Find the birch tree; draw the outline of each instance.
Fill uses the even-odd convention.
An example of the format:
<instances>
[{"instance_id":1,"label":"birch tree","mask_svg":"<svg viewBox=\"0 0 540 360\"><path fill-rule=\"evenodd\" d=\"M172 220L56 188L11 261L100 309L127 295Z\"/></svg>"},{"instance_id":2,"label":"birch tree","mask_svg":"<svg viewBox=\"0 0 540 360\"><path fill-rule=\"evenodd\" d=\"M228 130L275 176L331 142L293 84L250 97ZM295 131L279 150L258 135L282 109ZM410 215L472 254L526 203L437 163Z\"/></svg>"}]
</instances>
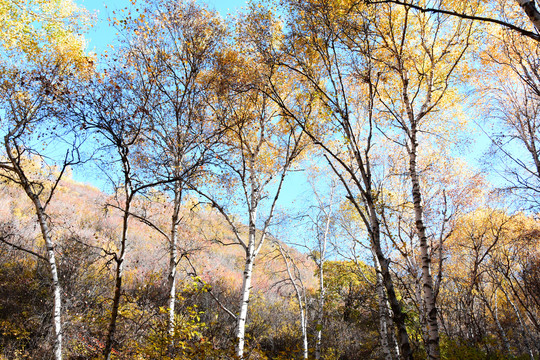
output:
<instances>
[{"instance_id":1,"label":"birch tree","mask_svg":"<svg viewBox=\"0 0 540 360\"><path fill-rule=\"evenodd\" d=\"M237 342L236 356L243 357L245 338L245 332L254 263L266 240L276 205L286 175L298 153L299 135L293 131L287 135L281 144L273 144L268 142L275 136L284 136L272 132L277 130L267 121L275 120L276 114L267 115L268 108L263 99L263 104L258 104L260 113L254 124L239 124L230 130L239 142L240 149L235 154L238 158L227 159L225 164L238 180L242 199L247 210L247 229L232 219L229 211L221 206L216 202L212 202L213 207L221 212L235 234L235 242L241 245L245 252L241 303L239 307L236 332ZM267 198L266 214L261 217L261 203ZM243 233L247 231L247 242L244 238Z\"/></svg>"},{"instance_id":2,"label":"birch tree","mask_svg":"<svg viewBox=\"0 0 540 360\"><path fill-rule=\"evenodd\" d=\"M83 34L91 22L91 17L84 7L79 6L73 0L34 0L26 1L0 0L0 31L3 35L0 41L0 56L5 64L20 66L22 57L26 61L37 62L47 57L50 61L62 62L68 59L75 60L84 60L85 40Z\"/></svg>"},{"instance_id":3,"label":"birch tree","mask_svg":"<svg viewBox=\"0 0 540 360\"><path fill-rule=\"evenodd\" d=\"M104 357L110 359L115 342L122 295L126 260L129 242L129 223L135 212L134 203L136 196L170 181L148 178L142 169L148 163L144 152L145 136L149 129L148 114L156 99L150 96L151 92L145 92L147 96L141 97L138 88L143 86L129 70L112 68L106 72L99 74L86 85L75 110L82 127L94 132L99 140L97 145L103 159L98 164L113 187L114 193L114 201L107 203L106 207L120 211L122 218L118 242L111 244L111 250L104 249L105 254L111 257L115 265L114 288L111 307L111 313L103 351Z\"/></svg>"},{"instance_id":4,"label":"birch tree","mask_svg":"<svg viewBox=\"0 0 540 360\"><path fill-rule=\"evenodd\" d=\"M271 90L272 98L287 116L291 117L324 152L333 171L340 180L348 199L356 210L366 228L372 247L380 264L385 287L392 309L402 355L406 359L413 358L405 322L405 315L397 295L389 267L390 263L384 253L382 244L380 219L377 207L378 188L376 182L376 170L372 163L372 152L377 143L374 139L376 132L373 116L373 105L378 75L368 55L375 45L370 37L371 26L368 20L369 13L359 4L350 2L314 1L299 3L290 1L285 4L289 15L286 21L287 27L280 39L279 31L267 24L279 23L277 19L261 22L258 26L260 34L268 34L266 42L260 41L259 50L267 62L288 72L296 82L297 89L302 89L302 93L282 93L276 85Z\"/></svg>"},{"instance_id":5,"label":"birch tree","mask_svg":"<svg viewBox=\"0 0 540 360\"><path fill-rule=\"evenodd\" d=\"M500 187L511 192L521 200L519 205L533 210L539 207L538 192L540 181L539 121L540 107L540 75L537 67L540 56L540 49L538 42L520 36L508 31L493 34L491 44L482 54L482 58L488 66L483 70L486 81L477 85L479 89L489 95L484 103L489 112L484 113L486 120L483 127L491 139L490 159L486 160L497 174L504 179L504 185Z\"/></svg>"},{"instance_id":6,"label":"birch tree","mask_svg":"<svg viewBox=\"0 0 540 360\"><path fill-rule=\"evenodd\" d=\"M202 174L203 167L210 163L209 151L217 137L216 124L213 120L208 100L212 84L212 74L215 57L225 32L224 25L215 13L193 2L163 1L147 1L145 11L137 18L127 23L125 44L128 60L141 84L139 97L152 97L154 106L148 108L149 128L145 148L149 176L165 183L163 187L165 193L170 194L171 210L169 228L165 229L146 217L139 219L162 234L169 244L168 297L168 332L172 343L174 337L177 266L180 260L179 229L183 221L181 211L188 184L194 185Z\"/></svg>"},{"instance_id":7,"label":"birch tree","mask_svg":"<svg viewBox=\"0 0 540 360\"><path fill-rule=\"evenodd\" d=\"M492 28L494 24L500 29L510 31L538 42L540 39L538 32L540 13L538 9L536 0L494 1L454 1L450 2L430 1L425 2L414 0L369 0L367 3L375 6L382 3L398 5L408 9L419 11L423 13L454 17L459 19L473 21L479 24L485 24L487 29Z\"/></svg>"},{"instance_id":8,"label":"birch tree","mask_svg":"<svg viewBox=\"0 0 540 360\"><path fill-rule=\"evenodd\" d=\"M20 186L32 204L44 244L45 255L41 255L29 249L18 248L47 262L51 277L53 304L52 319L54 331L54 359L62 360L63 349L62 288L58 274L58 263L53 230L51 226L51 218L48 213L48 207L63 176L70 166L82 162L78 151L81 139L75 135L69 115L65 110L66 99L71 96L73 89L67 78L71 71L86 69L74 67L67 63L50 63L44 62L26 70L10 69L3 69L2 76L0 103L1 108L0 127L3 148L0 160L0 177Z\"/></svg>"},{"instance_id":9,"label":"birch tree","mask_svg":"<svg viewBox=\"0 0 540 360\"><path fill-rule=\"evenodd\" d=\"M422 144L434 143L422 134L437 133L437 127L443 129L442 137L452 127L449 121L443 125L430 119L435 111L439 122L441 118L440 109L449 107L448 102L455 98L455 90L451 88L457 78L466 79L468 70L462 63L466 50L470 47L472 30L471 22L440 15L429 15L413 10L381 5L378 9L378 26L381 52L374 53L379 71L385 74L377 88L378 99L382 104L382 114L389 119L390 125L400 130L401 134L393 135L384 122L380 125L383 132L401 146L405 148L408 159L408 174L411 186L412 202L414 209L414 220L421 256L423 302L425 303L427 327L427 351L430 358L436 359L440 357L436 302L431 271L431 260L428 235L425 223L419 165Z\"/></svg>"},{"instance_id":10,"label":"birch tree","mask_svg":"<svg viewBox=\"0 0 540 360\"><path fill-rule=\"evenodd\" d=\"M58 275L58 262L55 252L55 243L47 208L66 169L80 161L78 150L79 140L68 130L70 126L69 116L64 107L73 90L71 80L86 78L92 70L91 61L84 52L84 28L90 22L87 11L72 2L63 0L47 1L38 0L22 3L2 0L0 4L0 30L2 34L0 42L0 56L2 63L0 70L1 103L2 111L0 119L3 153L0 162L1 175L18 184L32 202L46 249L46 255L41 259L47 261L51 274L53 291L54 359L60 360L63 354L62 293ZM42 163L44 173L42 178L31 170L32 162ZM64 158L53 150L55 145L66 149ZM63 145L58 139L55 135L65 136L66 141ZM60 170L53 170L55 166Z\"/></svg>"},{"instance_id":11,"label":"birch tree","mask_svg":"<svg viewBox=\"0 0 540 360\"><path fill-rule=\"evenodd\" d=\"M316 264L318 275L318 303L316 332L315 357L317 360L321 358L322 348L322 338L324 327L324 314L325 298L326 292L325 287L324 266L328 258L330 242L332 234L334 217L334 210L333 206L335 199L335 194L337 183L333 181L330 186L330 192L327 199L323 199L317 193L314 186L312 185L318 204L317 208L318 212L312 220L315 232L316 240L316 254L313 254L313 260Z\"/></svg>"},{"instance_id":12,"label":"birch tree","mask_svg":"<svg viewBox=\"0 0 540 360\"><path fill-rule=\"evenodd\" d=\"M310 194L315 197L315 203L301 215L302 226L306 228L304 244L297 244L297 246L301 246L307 250L309 258L312 260L316 267L316 272L318 280L315 334L315 358L320 359L323 353L322 344L323 335L325 324L325 313L324 309L326 300L325 263L330 258L332 251L332 240L334 240L336 229L336 208L340 205L338 201L339 195L337 191L338 184L336 180L332 178L329 180L324 177L324 172L330 170L327 167L319 168L315 166L309 170L309 180L312 190Z\"/></svg>"},{"instance_id":13,"label":"birch tree","mask_svg":"<svg viewBox=\"0 0 540 360\"><path fill-rule=\"evenodd\" d=\"M221 169L214 176L221 189L212 195L203 188L197 190L226 220L234 234L233 244L241 245L245 253L242 290L237 318L236 335L237 342L236 353L239 358L244 357L245 333L254 263L266 240L285 178L304 146L302 131L281 114L279 110L262 90L266 85L263 75L267 70L263 64L251 60L249 51L231 50L223 54L217 68L219 76L216 87L216 95L215 110L223 130L222 147L221 155L216 154ZM233 214L243 212L245 227ZM223 191L232 193L233 197L229 202Z\"/></svg>"},{"instance_id":14,"label":"birch tree","mask_svg":"<svg viewBox=\"0 0 540 360\"><path fill-rule=\"evenodd\" d=\"M306 287L304 284L300 270L294 259L286 249L277 241L275 241L274 245L277 249L285 265L285 269L289 282L293 288L298 304L302 342L303 358L307 360L309 355L308 334L308 328L307 321L308 317L307 310L307 304Z\"/></svg>"}]
</instances>

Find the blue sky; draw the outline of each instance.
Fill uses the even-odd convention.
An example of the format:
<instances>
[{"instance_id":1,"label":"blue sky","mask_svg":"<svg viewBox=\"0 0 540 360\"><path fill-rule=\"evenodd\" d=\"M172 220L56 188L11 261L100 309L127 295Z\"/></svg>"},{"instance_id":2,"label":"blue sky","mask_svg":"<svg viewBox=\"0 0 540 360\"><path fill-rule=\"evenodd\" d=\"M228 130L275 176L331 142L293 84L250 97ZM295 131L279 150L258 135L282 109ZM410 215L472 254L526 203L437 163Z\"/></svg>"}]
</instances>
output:
<instances>
[{"instance_id":1,"label":"blue sky","mask_svg":"<svg viewBox=\"0 0 540 360\"><path fill-rule=\"evenodd\" d=\"M107 45L115 42L117 30L109 25L107 18L113 16L113 11L119 12L126 7L135 9L138 7L132 5L130 0L118 0L114 1L96 0L76 0L78 4L82 5L97 17L94 27L89 32L86 36L87 40L87 47L88 51L95 51L99 57L107 48ZM306 182L306 178L304 172L295 172L289 175L284 185L283 192L279 202L281 208L295 209L302 206L298 202L302 202L301 197L309 193L309 186ZM234 14L246 5L247 0L202 0L201 3L206 3L210 8L214 8L225 18L229 13ZM476 142L477 146L466 157L469 162L478 166L478 159L481 158L487 146L484 142ZM78 175L74 174L76 179L86 182L90 180L83 174ZM145 0L139 0L141 4ZM467 151L470 151L470 146Z\"/></svg>"},{"instance_id":2,"label":"blue sky","mask_svg":"<svg viewBox=\"0 0 540 360\"><path fill-rule=\"evenodd\" d=\"M119 11L124 8L128 7L132 7L130 0L117 0L113 1L97 0L76 0L76 3L84 7L97 16L97 20L94 26L86 35L88 51L95 51L98 55L107 49L107 45L115 42L116 30L108 24L108 17L111 16L113 11ZM229 13L235 13L246 5L246 0L206 0L199 2L207 4L212 8L218 11L224 18Z\"/></svg>"},{"instance_id":3,"label":"blue sky","mask_svg":"<svg viewBox=\"0 0 540 360\"><path fill-rule=\"evenodd\" d=\"M96 0L76 0L77 3L96 15L97 19L92 29L86 34L87 46L87 50L95 53L99 56L107 49L109 44L114 44L116 37L117 30L110 26L108 18L113 16L113 11L119 12L126 7L132 8L131 0L118 0L114 1ZM285 182L279 202L280 208L291 209L297 209L302 201L300 198L306 196L306 192L309 192L309 186L306 182L306 178L303 172L294 172L289 174ZM208 4L210 8L217 10L224 18L230 13L233 14L237 12L246 5L246 0L207 0L199 2ZM91 175L88 170L84 171L74 171L74 179L87 183L89 182L102 189L106 189L108 186L96 177Z\"/></svg>"},{"instance_id":4,"label":"blue sky","mask_svg":"<svg viewBox=\"0 0 540 360\"><path fill-rule=\"evenodd\" d=\"M117 30L109 25L108 18L114 16L113 11L118 13L123 9L133 7L130 0L107 1L103 0L74 0L79 4L83 6L97 17L94 27L86 34L87 44L87 50L96 52L98 57L107 49L107 45L115 42ZM289 174L284 184L278 204L278 210L293 214L303 208L313 205L314 201L310 186L307 182L307 177L305 171L297 171ZM229 13L234 14L246 5L247 0L202 0L201 2L216 10L225 18ZM92 183L102 189L107 187L98 177L94 176L88 171L74 173L75 180ZM469 163L478 164L478 158L482 157L487 144L478 142L471 153L471 146L467 149L470 153L465 156ZM279 235L298 239L306 234L299 234L299 230L288 228L288 234ZM340 198L335 200L339 202L344 200ZM121 19L121 15L116 15ZM481 134L477 137L482 138Z\"/></svg>"}]
</instances>

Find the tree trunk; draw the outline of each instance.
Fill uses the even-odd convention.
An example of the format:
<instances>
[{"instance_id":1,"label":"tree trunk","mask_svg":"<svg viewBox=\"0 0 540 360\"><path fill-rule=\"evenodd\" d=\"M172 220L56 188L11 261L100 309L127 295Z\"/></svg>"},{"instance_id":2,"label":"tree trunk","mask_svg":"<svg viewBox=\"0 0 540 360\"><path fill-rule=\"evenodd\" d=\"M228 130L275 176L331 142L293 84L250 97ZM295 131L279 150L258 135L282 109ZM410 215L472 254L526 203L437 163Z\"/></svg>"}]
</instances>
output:
<instances>
[{"instance_id":1,"label":"tree trunk","mask_svg":"<svg viewBox=\"0 0 540 360\"><path fill-rule=\"evenodd\" d=\"M54 251L54 244L50 236L50 231L47 222L47 217L43 206L38 195L34 191L30 182L20 165L20 159L12 157L13 151L9 141L9 135L4 136L4 145L10 161L23 189L34 205L36 215L39 223L42 236L45 243L47 258L51 275L53 294L53 319L55 335L54 352L54 356L55 360L62 360L63 336L61 287L59 282L58 269Z\"/></svg>"},{"instance_id":2,"label":"tree trunk","mask_svg":"<svg viewBox=\"0 0 540 360\"><path fill-rule=\"evenodd\" d=\"M176 273L178 261L178 229L179 215L181 200L181 192L178 184L175 184L175 197L173 207L173 213L171 219L171 231L169 249L169 262L168 285L169 292L168 297L168 334L170 338L170 344L172 347L174 340L173 340L175 333L175 312L176 290Z\"/></svg>"},{"instance_id":3,"label":"tree trunk","mask_svg":"<svg viewBox=\"0 0 540 360\"><path fill-rule=\"evenodd\" d=\"M393 357L394 355L396 359L401 359L400 349L396 336L396 334L393 321L392 320L392 315L390 305L388 302L387 298L386 301L385 305L387 309L387 314L389 314L388 319L388 327L390 332L390 336L389 338L390 344L392 351Z\"/></svg>"},{"instance_id":4,"label":"tree trunk","mask_svg":"<svg viewBox=\"0 0 540 360\"><path fill-rule=\"evenodd\" d=\"M437 319L437 311L434 293L433 292L433 282L431 272L431 258L429 252L428 241L423 220L423 213L420 183L419 177L417 171L417 151L418 145L416 136L417 130L413 119L410 133L411 135L411 142L409 150L409 165L410 177L412 185L412 193L416 228L420 244L420 248L422 268L423 294L423 298L426 310L426 318L428 338L427 341L427 350L429 359L440 359L439 334Z\"/></svg>"},{"instance_id":5,"label":"tree trunk","mask_svg":"<svg viewBox=\"0 0 540 360\"><path fill-rule=\"evenodd\" d=\"M384 295L384 290L382 282L382 277L378 272L377 277L377 288L379 304L379 327L381 343L381 347L383 351L386 360L393 360L391 349L389 345L389 331L387 321L388 318L386 312L386 299Z\"/></svg>"},{"instance_id":6,"label":"tree trunk","mask_svg":"<svg viewBox=\"0 0 540 360\"><path fill-rule=\"evenodd\" d=\"M61 289L59 281L57 265L54 252L54 245L51 238L43 208L38 197L35 195L27 191L27 193L33 201L40 226L41 232L45 242L47 253L47 258L49 262L49 268L51 273L52 281L54 305L53 312L53 317L55 334L54 355L55 360L62 360L62 337L63 329L61 315L62 317L61 293Z\"/></svg>"},{"instance_id":7,"label":"tree trunk","mask_svg":"<svg viewBox=\"0 0 540 360\"><path fill-rule=\"evenodd\" d=\"M130 199L127 198L124 211L122 234L120 248L120 253L116 258L116 264L115 289L113 298L113 302L110 321L104 351L104 356L106 360L110 360L116 329L118 314L122 289L124 266L125 254L126 246L130 204Z\"/></svg>"},{"instance_id":8,"label":"tree trunk","mask_svg":"<svg viewBox=\"0 0 540 360\"><path fill-rule=\"evenodd\" d=\"M237 342L236 353L239 359L243 359L243 355L245 339L245 329L251 285L254 257L254 252L255 232L250 229L250 238L247 251L246 249L246 258L244 271L243 275L242 296L237 324L237 328L236 332Z\"/></svg>"},{"instance_id":9,"label":"tree trunk","mask_svg":"<svg viewBox=\"0 0 540 360\"><path fill-rule=\"evenodd\" d=\"M381 347L383 351L385 360L392 360L395 358L393 353L393 349L390 344L391 334L393 330L389 325L388 303L384 287L379 263L378 262L376 256L374 256L374 260L376 271L376 287L378 295L379 315L379 327L381 343Z\"/></svg>"},{"instance_id":10,"label":"tree trunk","mask_svg":"<svg viewBox=\"0 0 540 360\"><path fill-rule=\"evenodd\" d=\"M332 207L330 207L328 211L324 211L326 219L322 239L317 234L319 249L319 261L317 265L319 274L319 286L318 309L316 331L316 335L315 356L316 360L320 360L321 356L322 335L324 323L324 312L325 294L324 271L324 265L326 257L328 236L332 218ZM334 197L334 185L333 183L329 203L332 204ZM324 209L324 205L321 204L319 199L320 209ZM317 192L315 191L315 187L313 187L314 191L318 198Z\"/></svg>"},{"instance_id":11,"label":"tree trunk","mask_svg":"<svg viewBox=\"0 0 540 360\"><path fill-rule=\"evenodd\" d=\"M318 313L318 317L316 329L316 339L315 356L316 360L319 360L321 357L321 347L322 335L324 316L324 298L325 294L324 281L324 272L323 268L324 266L324 262L321 255L319 266L319 286Z\"/></svg>"},{"instance_id":12,"label":"tree trunk","mask_svg":"<svg viewBox=\"0 0 540 360\"><path fill-rule=\"evenodd\" d=\"M240 305L240 309L237 321L237 328L236 333L237 341L236 354L239 359L243 359L244 346L245 342L245 329L251 286L253 268L256 255L255 247L256 237L257 199L256 201L257 194L256 187L252 182L252 185L249 214L249 228L248 243L245 249L246 253L243 277L242 293L242 297Z\"/></svg>"},{"instance_id":13,"label":"tree trunk","mask_svg":"<svg viewBox=\"0 0 540 360\"><path fill-rule=\"evenodd\" d=\"M412 360L413 356L408 337L408 335L405 323L406 315L402 312L401 305L397 297L393 284L389 267L389 262L384 255L380 242L380 225L375 213L375 207L372 201L368 201L368 207L370 208L371 234L372 252L374 252L379 263L380 267L383 285L384 285L393 314L393 320L398 332L398 341L402 358L406 360Z\"/></svg>"},{"instance_id":14,"label":"tree trunk","mask_svg":"<svg viewBox=\"0 0 540 360\"><path fill-rule=\"evenodd\" d=\"M295 263L293 259L289 257L279 243L276 244L286 266L287 274L292 285L295 291L298 303L300 315L300 324L302 336L303 348L303 355L304 359L308 360L308 350L306 308L305 287L304 289L303 283L299 277L300 287L296 282L295 275L292 274L296 272L297 268ZM293 266L293 270L291 272L291 265Z\"/></svg>"},{"instance_id":15,"label":"tree trunk","mask_svg":"<svg viewBox=\"0 0 540 360\"><path fill-rule=\"evenodd\" d=\"M483 292L481 288L477 286L480 298L482 299L486 307L491 314L495 323L497 330L499 333L506 356L510 356L511 352L510 345L508 339L504 330L500 322L498 314L498 308L497 301L498 303L497 294L497 289L495 289L494 297L493 302L493 308L490 304L490 300L485 297Z\"/></svg>"},{"instance_id":16,"label":"tree trunk","mask_svg":"<svg viewBox=\"0 0 540 360\"><path fill-rule=\"evenodd\" d=\"M301 292L297 285L293 282L293 283L299 304L300 316L300 323L302 336L303 350L303 358L307 360L308 358L308 354L309 350L308 346L307 329L307 320L305 296L303 297ZM290 280L293 280L292 276ZM302 289L305 295L304 289Z\"/></svg>"},{"instance_id":17,"label":"tree trunk","mask_svg":"<svg viewBox=\"0 0 540 360\"><path fill-rule=\"evenodd\" d=\"M507 300L511 305L512 309L513 309L516 316L520 325L520 328L523 339L528 352L529 358L532 360L536 359L535 358L533 349L529 340L530 339L530 335L524 322L521 313L515 304L510 298L507 292L502 288L501 289L505 296Z\"/></svg>"},{"instance_id":18,"label":"tree trunk","mask_svg":"<svg viewBox=\"0 0 540 360\"><path fill-rule=\"evenodd\" d=\"M305 298L303 298L296 284L294 284L295 289L299 303L300 317L300 323L302 336L303 350L303 358L306 360L308 359L308 355L309 347L308 349L307 326L307 318L305 302Z\"/></svg>"},{"instance_id":19,"label":"tree trunk","mask_svg":"<svg viewBox=\"0 0 540 360\"><path fill-rule=\"evenodd\" d=\"M356 180L359 189L365 203L365 210L362 210L352 195L346 182L329 161L329 163L333 168L334 172L338 175L349 193L350 199L355 205L359 214L365 214L363 220L368 230L371 243L372 251L375 255L379 263L383 282L393 314L393 318L398 334L398 341L402 358L406 360L412 360L413 356L405 323L406 316L403 312L395 291L389 265L389 261L385 256L382 250L381 243L381 234L377 208L372 193L372 176L369 161L364 162L361 152L354 148L351 148L351 152L361 173L361 182L366 188L362 190L359 179ZM353 138L352 127L349 122L349 117L343 116L344 132L348 137Z\"/></svg>"},{"instance_id":20,"label":"tree trunk","mask_svg":"<svg viewBox=\"0 0 540 360\"><path fill-rule=\"evenodd\" d=\"M176 223L175 216L173 215L169 253L170 258L169 259L168 287L169 291L168 298L168 334L170 338L171 345L172 345L175 332L175 312L176 290L176 271L178 259L177 243L178 233L178 226Z\"/></svg>"},{"instance_id":21,"label":"tree trunk","mask_svg":"<svg viewBox=\"0 0 540 360\"><path fill-rule=\"evenodd\" d=\"M532 24L533 24L537 31L540 31L540 13L536 7L536 5L535 0L516 0L520 7L524 10Z\"/></svg>"},{"instance_id":22,"label":"tree trunk","mask_svg":"<svg viewBox=\"0 0 540 360\"><path fill-rule=\"evenodd\" d=\"M301 325L303 337L303 347L304 359L308 360L308 348L307 329L306 318L305 309L301 307Z\"/></svg>"},{"instance_id":23,"label":"tree trunk","mask_svg":"<svg viewBox=\"0 0 540 360\"><path fill-rule=\"evenodd\" d=\"M362 182L365 187L364 191L360 185L358 186L361 191L366 210L362 210L358 203L355 200L346 182L338 171L329 163L332 167L335 174L339 176L349 194L349 198L355 205L359 214L364 214L363 221L368 229L372 252L376 257L379 264L382 277L383 284L386 290L393 316L393 320L398 332L398 342L402 358L406 360L412 360L413 356L408 337L407 329L405 324L406 316L403 312L399 301L396 294L389 266L389 261L385 256L381 246L381 238L380 224L377 211L372 193L372 183L370 171L365 171L364 164L361 154L353 149L352 153L362 173ZM360 184L359 179L356 184Z\"/></svg>"}]
</instances>

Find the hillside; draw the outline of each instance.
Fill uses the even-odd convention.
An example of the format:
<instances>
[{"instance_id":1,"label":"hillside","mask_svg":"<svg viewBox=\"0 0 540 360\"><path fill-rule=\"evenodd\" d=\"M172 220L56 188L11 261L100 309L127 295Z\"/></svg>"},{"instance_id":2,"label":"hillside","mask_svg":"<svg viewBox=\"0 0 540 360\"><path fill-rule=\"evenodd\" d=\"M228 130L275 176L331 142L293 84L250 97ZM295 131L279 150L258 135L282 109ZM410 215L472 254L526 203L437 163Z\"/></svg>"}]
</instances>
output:
<instances>
[{"instance_id":1,"label":"hillside","mask_svg":"<svg viewBox=\"0 0 540 360\"><path fill-rule=\"evenodd\" d=\"M502 1L464 1L220 0L215 9L210 0L120 0L99 5L96 0L0 0L0 221L0 360L42 359L47 360L230 360L359 360L540 359L540 0Z\"/></svg>"},{"instance_id":2,"label":"hillside","mask_svg":"<svg viewBox=\"0 0 540 360\"><path fill-rule=\"evenodd\" d=\"M67 355L69 359L94 358L102 349L110 303L114 286L114 258L121 226L120 211L106 204L114 204L116 200L94 187L67 179L60 184L48 211L60 269L60 280L65 298L65 338L72 352ZM243 259L241 246L223 246L233 238L230 228L216 211L189 203L188 210L184 210L179 245L182 258L178 265L179 298L178 302L180 342L188 341L201 359L214 351L226 357L232 346L234 319L224 311L223 306L236 314L242 280ZM0 294L0 326L3 334L0 346L6 359L32 357L49 353L51 344L49 276L44 260L42 241L31 204L23 191L5 182L0 189L0 233L3 240L15 246L0 244L0 280L2 287ZM130 218L125 273L124 295L121 306L120 334L115 351L119 358L153 358L161 349L154 342L165 341L162 312L166 306L167 243L159 233L135 218ZM252 310L250 310L248 332L250 338L257 338L258 347L270 354L288 349L286 353L300 347L297 310L293 292L281 257L270 239L263 248L254 272ZM298 267L308 294L315 292L315 265L302 253L281 244L291 255ZM137 199L138 210L155 224L164 225L169 208L162 200ZM34 253L24 252L21 247Z\"/></svg>"}]
</instances>

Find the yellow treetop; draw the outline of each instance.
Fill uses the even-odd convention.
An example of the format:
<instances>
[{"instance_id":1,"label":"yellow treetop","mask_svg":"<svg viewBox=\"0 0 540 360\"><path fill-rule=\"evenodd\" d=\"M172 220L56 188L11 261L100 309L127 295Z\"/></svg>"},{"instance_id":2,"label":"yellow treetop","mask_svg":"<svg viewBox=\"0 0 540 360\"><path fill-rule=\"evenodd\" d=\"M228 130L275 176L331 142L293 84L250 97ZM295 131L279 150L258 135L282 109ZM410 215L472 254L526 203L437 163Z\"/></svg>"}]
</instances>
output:
<instances>
[{"instance_id":1,"label":"yellow treetop","mask_svg":"<svg viewBox=\"0 0 540 360\"><path fill-rule=\"evenodd\" d=\"M91 18L86 10L70 0L0 0L0 33L2 33L0 40L3 61L9 61L16 64L21 61L27 60L34 62L40 59L53 57L59 60L74 60L78 62L83 59L87 61L83 53L85 42L82 33L89 24Z\"/></svg>"}]
</instances>

